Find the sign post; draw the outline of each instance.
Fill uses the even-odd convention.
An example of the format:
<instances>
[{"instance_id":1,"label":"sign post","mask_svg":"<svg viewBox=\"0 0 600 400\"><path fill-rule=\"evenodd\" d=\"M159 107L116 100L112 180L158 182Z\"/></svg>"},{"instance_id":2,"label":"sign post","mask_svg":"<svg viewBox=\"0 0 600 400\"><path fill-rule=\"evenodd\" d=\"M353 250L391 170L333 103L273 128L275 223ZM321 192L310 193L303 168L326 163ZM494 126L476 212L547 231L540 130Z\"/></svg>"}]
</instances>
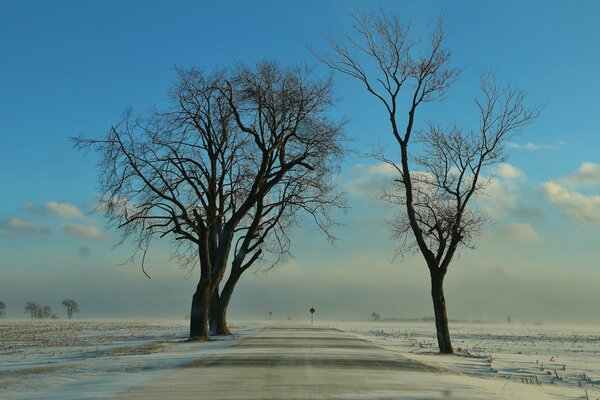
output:
<instances>
[{"instance_id":1,"label":"sign post","mask_svg":"<svg viewBox=\"0 0 600 400\"><path fill-rule=\"evenodd\" d=\"M311 307L309 310L309 311L311 315L311 328L313 325L313 318L315 311L316 311L314 307Z\"/></svg>"}]
</instances>

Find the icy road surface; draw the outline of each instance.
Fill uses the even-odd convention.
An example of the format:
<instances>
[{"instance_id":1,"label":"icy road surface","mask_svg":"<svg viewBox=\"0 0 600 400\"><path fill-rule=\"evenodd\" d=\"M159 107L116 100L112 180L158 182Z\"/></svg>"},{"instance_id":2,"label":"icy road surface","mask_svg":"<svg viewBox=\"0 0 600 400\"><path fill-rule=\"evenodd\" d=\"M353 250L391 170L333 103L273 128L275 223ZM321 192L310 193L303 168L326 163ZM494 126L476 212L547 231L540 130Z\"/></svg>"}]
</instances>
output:
<instances>
[{"instance_id":1,"label":"icy road surface","mask_svg":"<svg viewBox=\"0 0 600 400\"><path fill-rule=\"evenodd\" d=\"M117 399L338 399L536 399L540 398L559 399L569 398L561 390L545 393L537 387L493 379L478 378L436 369L409 359L394 351L334 329L301 327L271 327L258 330L255 334L223 349L218 353L192 363L184 368L122 393Z\"/></svg>"}]
</instances>

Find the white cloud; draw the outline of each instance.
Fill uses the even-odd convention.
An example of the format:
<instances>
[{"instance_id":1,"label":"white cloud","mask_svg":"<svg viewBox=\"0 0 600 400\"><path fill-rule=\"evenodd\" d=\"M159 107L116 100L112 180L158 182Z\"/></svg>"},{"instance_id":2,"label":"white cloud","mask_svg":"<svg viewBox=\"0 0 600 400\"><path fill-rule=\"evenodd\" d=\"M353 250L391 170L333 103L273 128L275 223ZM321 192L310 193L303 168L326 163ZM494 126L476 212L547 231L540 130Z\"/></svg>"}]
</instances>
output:
<instances>
[{"instance_id":1,"label":"white cloud","mask_svg":"<svg viewBox=\"0 0 600 400\"><path fill-rule=\"evenodd\" d=\"M542 187L547 198L551 203L562 209L566 216L579 222L588 223L600 223L600 195L587 195L568 189L553 181L543 183Z\"/></svg>"},{"instance_id":2,"label":"white cloud","mask_svg":"<svg viewBox=\"0 0 600 400\"><path fill-rule=\"evenodd\" d=\"M524 150L533 151L548 149L556 150L564 146L567 142L561 141L554 145L546 144L538 144L529 142L525 144L509 143L506 145L511 148Z\"/></svg>"},{"instance_id":3,"label":"white cloud","mask_svg":"<svg viewBox=\"0 0 600 400\"><path fill-rule=\"evenodd\" d=\"M525 223L515 222L511 222L503 227L502 232L506 236L512 240L522 244L536 243L540 241L540 237L537 231L530 225Z\"/></svg>"},{"instance_id":4,"label":"white cloud","mask_svg":"<svg viewBox=\"0 0 600 400\"><path fill-rule=\"evenodd\" d=\"M42 211L48 214L59 216L67 218L82 218L84 215L79 208L73 205L65 203L58 203L54 201L49 201L42 206Z\"/></svg>"},{"instance_id":5,"label":"white cloud","mask_svg":"<svg viewBox=\"0 0 600 400\"><path fill-rule=\"evenodd\" d=\"M361 176L374 176L376 175L391 176L395 175L397 172L394 167L387 163L381 162L374 164L356 164L349 169L355 174Z\"/></svg>"},{"instance_id":6,"label":"white cloud","mask_svg":"<svg viewBox=\"0 0 600 400\"><path fill-rule=\"evenodd\" d=\"M596 185L600 184L600 164L589 162L583 162L577 171L569 175L562 177L561 180L566 183L578 185Z\"/></svg>"},{"instance_id":7,"label":"white cloud","mask_svg":"<svg viewBox=\"0 0 600 400\"><path fill-rule=\"evenodd\" d=\"M498 166L498 175L503 177L506 178L521 178L525 177L525 175L523 171L517 168L510 164L506 163L500 163Z\"/></svg>"},{"instance_id":8,"label":"white cloud","mask_svg":"<svg viewBox=\"0 0 600 400\"><path fill-rule=\"evenodd\" d=\"M345 189L352 195L359 197L364 197L371 198L379 196L384 189L390 187L393 181L394 177L398 176L398 172L389 164L381 162L381 163L365 165L366 164L359 164L355 165L350 168L350 173L353 177L345 182Z\"/></svg>"},{"instance_id":9,"label":"white cloud","mask_svg":"<svg viewBox=\"0 0 600 400\"><path fill-rule=\"evenodd\" d=\"M532 214L533 209L522 204L519 200L518 195L527 177L524 171L509 163L499 163L491 172L494 177L490 180L478 202L486 213L494 219L499 219L510 213L518 213L525 210L525 214ZM358 164L351 167L349 171L353 178L345 182L345 189L352 195L365 198L377 198L384 189L390 189L394 179L398 178L398 171L388 164L382 162L375 164ZM432 178L427 173L420 171L413 171L412 174L415 180L420 179L425 181ZM481 176L482 181L489 179L489 176Z\"/></svg>"},{"instance_id":10,"label":"white cloud","mask_svg":"<svg viewBox=\"0 0 600 400\"><path fill-rule=\"evenodd\" d=\"M516 191L516 187L509 182L501 179L492 179L486 187L484 193L486 202L497 203L506 206L514 205L517 200Z\"/></svg>"},{"instance_id":11,"label":"white cloud","mask_svg":"<svg viewBox=\"0 0 600 400\"><path fill-rule=\"evenodd\" d=\"M50 229L41 225L37 225L29 221L19 218L15 217L15 218L0 222L0 236L30 235L42 235L51 233Z\"/></svg>"},{"instance_id":12,"label":"white cloud","mask_svg":"<svg viewBox=\"0 0 600 400\"><path fill-rule=\"evenodd\" d=\"M99 228L90 225L74 224L61 224L61 230L67 235L92 240L101 241L105 241L111 239L102 233Z\"/></svg>"},{"instance_id":13,"label":"white cloud","mask_svg":"<svg viewBox=\"0 0 600 400\"><path fill-rule=\"evenodd\" d=\"M25 204L22 208L32 214L40 216L57 216L65 218L76 219L84 219L85 215L79 208L71 204L65 203L59 203L55 201L47 201L44 205L37 209L33 203L29 203Z\"/></svg>"},{"instance_id":14,"label":"white cloud","mask_svg":"<svg viewBox=\"0 0 600 400\"><path fill-rule=\"evenodd\" d=\"M519 205L518 196L522 183L526 180L526 175L522 170L508 163L500 163L493 172L495 177L491 179L480 198L483 210L494 219L498 219L522 206ZM481 178L486 179L486 177Z\"/></svg>"}]
</instances>

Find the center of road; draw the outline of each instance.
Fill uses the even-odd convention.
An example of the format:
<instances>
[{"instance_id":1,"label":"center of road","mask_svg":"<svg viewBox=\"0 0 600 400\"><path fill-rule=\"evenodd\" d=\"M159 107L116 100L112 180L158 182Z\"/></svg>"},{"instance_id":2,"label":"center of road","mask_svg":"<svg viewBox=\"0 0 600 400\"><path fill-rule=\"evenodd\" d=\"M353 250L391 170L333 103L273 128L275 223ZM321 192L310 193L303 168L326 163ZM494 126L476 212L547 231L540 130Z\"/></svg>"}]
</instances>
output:
<instances>
[{"instance_id":1,"label":"center of road","mask_svg":"<svg viewBox=\"0 0 600 400\"><path fill-rule=\"evenodd\" d=\"M234 399L253 399L257 400L278 399L286 400L303 399L480 399L498 398L498 391L487 393L479 380L471 382L474 378L444 374L430 367L408 359L400 354L338 330L306 327L271 327L262 329L219 352L194 362L184 368L124 393L117 399L207 399L211 400Z\"/></svg>"}]
</instances>

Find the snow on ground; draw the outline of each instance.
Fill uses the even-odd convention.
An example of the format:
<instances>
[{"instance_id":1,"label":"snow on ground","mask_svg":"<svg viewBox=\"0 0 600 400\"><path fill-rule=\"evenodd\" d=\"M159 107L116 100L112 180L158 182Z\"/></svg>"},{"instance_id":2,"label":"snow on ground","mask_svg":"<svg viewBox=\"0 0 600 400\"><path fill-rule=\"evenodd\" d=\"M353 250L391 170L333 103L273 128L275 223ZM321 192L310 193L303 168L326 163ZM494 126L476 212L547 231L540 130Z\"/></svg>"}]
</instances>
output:
<instances>
[{"instance_id":1,"label":"snow on ground","mask_svg":"<svg viewBox=\"0 0 600 400\"><path fill-rule=\"evenodd\" d=\"M253 331L253 326L234 326L235 333L233 337L204 342L188 341L188 323L109 322L83 321L16 322L0 321L0 399L96 399L109 398L120 392L194 361L218 352Z\"/></svg>"},{"instance_id":2,"label":"snow on ground","mask_svg":"<svg viewBox=\"0 0 600 400\"><path fill-rule=\"evenodd\" d=\"M432 380L414 384L447 388L448 393L472 393L474 397L484 392L491 394L485 398L534 399L600 399L600 328L506 324L480 324L450 323L451 333L457 356L438 355L433 322L359 322L319 323L314 326L342 329L419 362L441 369L440 373L407 374L393 378L411 381L418 379ZM264 324L246 323L234 326L235 337L205 343L187 340L188 326L185 322L167 323L75 321L37 321L30 322L0 321L0 399L105 399L200 359L233 351L226 348Z\"/></svg>"},{"instance_id":3,"label":"snow on ground","mask_svg":"<svg viewBox=\"0 0 600 400\"><path fill-rule=\"evenodd\" d=\"M363 338L403 354L409 358L465 376L489 378L517 387L524 387L513 383L527 384L543 398L572 399L600 399L600 328L584 327L509 324L451 323L450 328L453 345L457 354L451 356L438 354L434 322L378 322L374 321L365 323L343 322L329 325L355 334Z\"/></svg>"}]
</instances>

